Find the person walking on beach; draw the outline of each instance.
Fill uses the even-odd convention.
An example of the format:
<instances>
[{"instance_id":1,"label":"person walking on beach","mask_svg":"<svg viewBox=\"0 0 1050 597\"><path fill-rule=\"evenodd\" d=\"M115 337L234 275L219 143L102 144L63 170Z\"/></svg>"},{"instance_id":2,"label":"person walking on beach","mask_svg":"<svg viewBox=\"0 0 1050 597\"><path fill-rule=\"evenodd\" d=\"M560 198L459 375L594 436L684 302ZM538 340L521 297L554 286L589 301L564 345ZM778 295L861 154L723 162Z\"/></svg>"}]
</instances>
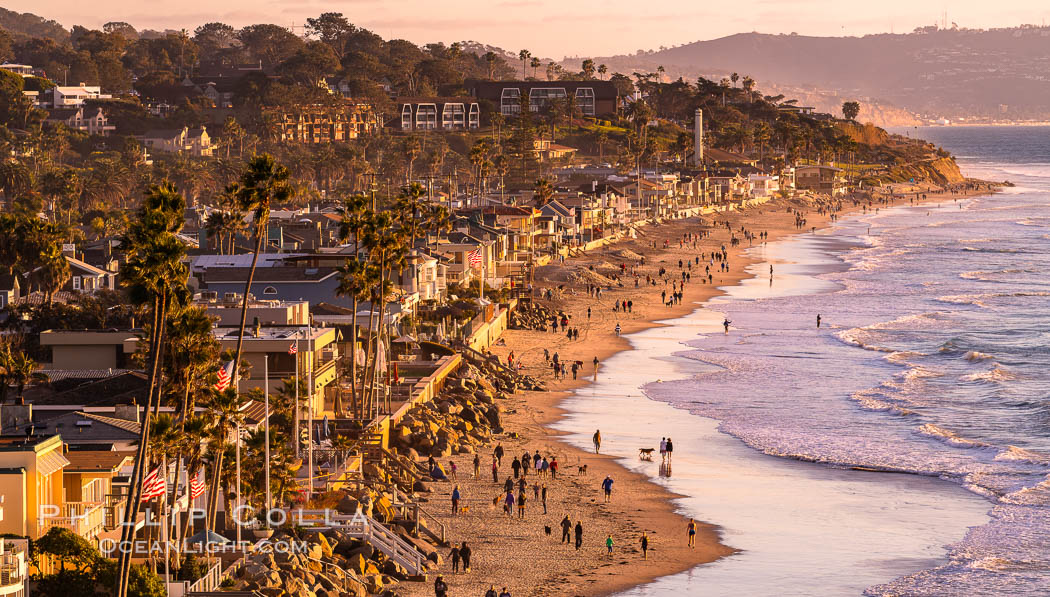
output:
<instances>
[{"instance_id":1,"label":"person walking on beach","mask_svg":"<svg viewBox=\"0 0 1050 597\"><path fill-rule=\"evenodd\" d=\"M547 507L547 498L548 492L546 484L543 484L541 491L541 501L544 515L548 514Z\"/></svg>"},{"instance_id":2,"label":"person walking on beach","mask_svg":"<svg viewBox=\"0 0 1050 597\"><path fill-rule=\"evenodd\" d=\"M573 380L577 380L577 375L579 367L579 365L577 362L573 362L571 366L572 376Z\"/></svg>"},{"instance_id":3,"label":"person walking on beach","mask_svg":"<svg viewBox=\"0 0 1050 597\"><path fill-rule=\"evenodd\" d=\"M610 559L613 554L613 547L614 543L610 533L610 535L608 535L606 540L607 554Z\"/></svg>"},{"instance_id":4,"label":"person walking on beach","mask_svg":"<svg viewBox=\"0 0 1050 597\"><path fill-rule=\"evenodd\" d=\"M501 466L502 459L505 453L505 451L501 443L498 443L493 453L497 461L497 465Z\"/></svg>"},{"instance_id":5,"label":"person walking on beach","mask_svg":"<svg viewBox=\"0 0 1050 597\"><path fill-rule=\"evenodd\" d=\"M643 555L643 560L647 560L647 553L649 544L649 540L647 535L644 531L640 541L641 548Z\"/></svg>"},{"instance_id":6,"label":"person walking on beach","mask_svg":"<svg viewBox=\"0 0 1050 597\"><path fill-rule=\"evenodd\" d=\"M728 335L729 328L732 322L726 318L723 322L724 330L725 330L725 334Z\"/></svg>"},{"instance_id":7,"label":"person walking on beach","mask_svg":"<svg viewBox=\"0 0 1050 597\"><path fill-rule=\"evenodd\" d=\"M443 576L439 575L435 580L434 587L435 597L447 597L448 587L447 583L444 581Z\"/></svg>"},{"instance_id":8,"label":"person walking on beach","mask_svg":"<svg viewBox=\"0 0 1050 597\"><path fill-rule=\"evenodd\" d=\"M666 441L666 445L665 450L666 454L666 458L667 464L671 462L673 454L673 445L672 441L669 436Z\"/></svg>"},{"instance_id":9,"label":"person walking on beach","mask_svg":"<svg viewBox=\"0 0 1050 597\"><path fill-rule=\"evenodd\" d=\"M570 519L567 514L563 519L560 524L562 529L562 543L569 543L572 529L572 524Z\"/></svg>"},{"instance_id":10,"label":"person walking on beach","mask_svg":"<svg viewBox=\"0 0 1050 597\"><path fill-rule=\"evenodd\" d=\"M491 470L492 472L493 483L498 483L498 466L496 457L494 455L492 462Z\"/></svg>"},{"instance_id":11,"label":"person walking on beach","mask_svg":"<svg viewBox=\"0 0 1050 597\"><path fill-rule=\"evenodd\" d=\"M661 438L659 446L659 450L661 457L661 461L664 462L666 461L666 444L667 446L666 438Z\"/></svg>"},{"instance_id":12,"label":"person walking on beach","mask_svg":"<svg viewBox=\"0 0 1050 597\"><path fill-rule=\"evenodd\" d=\"M504 501L504 510L507 515L513 517L513 508L515 503L515 499L512 491L507 491Z\"/></svg>"},{"instance_id":13,"label":"person walking on beach","mask_svg":"<svg viewBox=\"0 0 1050 597\"><path fill-rule=\"evenodd\" d=\"M476 480L480 478L480 457L476 452L473 459L473 476Z\"/></svg>"},{"instance_id":14,"label":"person walking on beach","mask_svg":"<svg viewBox=\"0 0 1050 597\"><path fill-rule=\"evenodd\" d=\"M595 454L599 453L601 442L601 437L600 430L596 430L592 438L593 443L595 448Z\"/></svg>"},{"instance_id":15,"label":"person walking on beach","mask_svg":"<svg viewBox=\"0 0 1050 597\"><path fill-rule=\"evenodd\" d=\"M459 513L459 505L461 498L460 488L456 484L451 495L451 499L452 515L455 516Z\"/></svg>"},{"instance_id":16,"label":"person walking on beach","mask_svg":"<svg viewBox=\"0 0 1050 597\"><path fill-rule=\"evenodd\" d=\"M471 549L465 541L462 541L460 548L460 554L462 561L462 565L464 573L470 573L470 565Z\"/></svg>"},{"instance_id":17,"label":"person walking on beach","mask_svg":"<svg viewBox=\"0 0 1050 597\"><path fill-rule=\"evenodd\" d=\"M621 330L621 325L618 323L617 323L614 329L615 333L616 336L620 336Z\"/></svg>"},{"instance_id":18,"label":"person walking on beach","mask_svg":"<svg viewBox=\"0 0 1050 597\"><path fill-rule=\"evenodd\" d=\"M508 591L506 587L503 587L498 597L512 597L511 593ZM562 256L562 260L564 261L564 256Z\"/></svg>"},{"instance_id":19,"label":"person walking on beach","mask_svg":"<svg viewBox=\"0 0 1050 597\"><path fill-rule=\"evenodd\" d=\"M688 540L688 546L695 549L696 522L691 518L687 526Z\"/></svg>"},{"instance_id":20,"label":"person walking on beach","mask_svg":"<svg viewBox=\"0 0 1050 597\"><path fill-rule=\"evenodd\" d=\"M595 381L596 381L597 375L598 370L599 360L597 356L594 356L593 360L594 376Z\"/></svg>"},{"instance_id":21,"label":"person walking on beach","mask_svg":"<svg viewBox=\"0 0 1050 597\"><path fill-rule=\"evenodd\" d=\"M577 521L574 529L575 541L575 549L578 551L582 545L583 537L583 529L581 521Z\"/></svg>"},{"instance_id":22,"label":"person walking on beach","mask_svg":"<svg viewBox=\"0 0 1050 597\"><path fill-rule=\"evenodd\" d=\"M499 597L499 596L494 587L494 585L490 585L490 589L485 593L484 597Z\"/></svg>"},{"instance_id":23,"label":"person walking on beach","mask_svg":"<svg viewBox=\"0 0 1050 597\"><path fill-rule=\"evenodd\" d=\"M604 493L605 503L609 503L611 500L611 495L612 487L614 482L611 476L606 476L601 485Z\"/></svg>"},{"instance_id":24,"label":"person walking on beach","mask_svg":"<svg viewBox=\"0 0 1050 597\"><path fill-rule=\"evenodd\" d=\"M819 314L817 314L816 319L816 327L819 328L820 328L821 324L821 315Z\"/></svg>"},{"instance_id":25,"label":"person walking on beach","mask_svg":"<svg viewBox=\"0 0 1050 597\"><path fill-rule=\"evenodd\" d=\"M556 476L558 469L558 464L556 456L551 459L550 465L551 480L556 480Z\"/></svg>"},{"instance_id":26,"label":"person walking on beach","mask_svg":"<svg viewBox=\"0 0 1050 597\"><path fill-rule=\"evenodd\" d=\"M459 548L457 546L453 545L449 555L451 561L452 567L452 571L455 575L459 570L461 556Z\"/></svg>"},{"instance_id":27,"label":"person walking on beach","mask_svg":"<svg viewBox=\"0 0 1050 597\"><path fill-rule=\"evenodd\" d=\"M519 491L517 506L518 510L518 519L525 519L526 498L526 494L524 490Z\"/></svg>"},{"instance_id":28,"label":"person walking on beach","mask_svg":"<svg viewBox=\"0 0 1050 597\"><path fill-rule=\"evenodd\" d=\"M518 457L515 457L511 465L512 470L514 479L518 479L521 471L522 465Z\"/></svg>"}]
</instances>

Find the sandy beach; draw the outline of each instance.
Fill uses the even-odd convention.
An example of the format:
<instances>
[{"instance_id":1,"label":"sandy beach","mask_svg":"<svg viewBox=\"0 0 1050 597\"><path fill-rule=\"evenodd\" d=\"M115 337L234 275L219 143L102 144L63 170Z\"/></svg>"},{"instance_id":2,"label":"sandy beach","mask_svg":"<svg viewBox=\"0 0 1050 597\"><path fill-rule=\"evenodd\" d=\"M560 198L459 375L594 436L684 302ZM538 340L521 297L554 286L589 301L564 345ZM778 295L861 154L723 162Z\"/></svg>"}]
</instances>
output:
<instances>
[{"instance_id":1,"label":"sandy beach","mask_svg":"<svg viewBox=\"0 0 1050 597\"><path fill-rule=\"evenodd\" d=\"M508 589L512 595L607 595L732 554L733 546L721 544L717 520L699 523L695 550L686 545L688 519L676 512L673 501L677 496L639 474L627 470L610 457L585 451L566 443L552 427L563 415L560 405L568 393L594 379L593 358L601 362L630 346L623 336L658 325L652 322L684 316L725 288L753 275L747 272L747 247L827 226L831 216L818 214L815 205L796 200L778 199L757 207L713 215L702 222L695 217L642 228L644 234L536 270L537 294L548 287L556 291L553 301L537 301L569 317L569 326L579 328L579 340L569 340L564 332L507 330L504 345L491 348L505 363L511 351L529 374L545 380L550 391L515 394L502 403L506 410L503 426L513 435L501 441L506 453L497 485L491 481L491 451L481 455L481 478L471 479L471 456L456 456L458 481L435 485L431 510L441 516L454 543L468 541L473 552L470 573L453 574L446 556L439 570L451 587L450 595L483 595L490 586ZM529 486L525 520L506 516L492 501L500 494L514 456L536 452L556 456L561 468L557 479L528 477L529 482L548 486L547 514ZM614 275L623 263L628 271L598 298L588 295L588 275L579 271L593 267L597 274ZM583 361L578 379L555 380L543 349L565 362ZM584 527L584 543L580 551L560 542L560 521L566 516ZM691 273L680 304L665 306L660 291L672 292L671 279L681 280L681 271ZM725 245L730 272L720 272L717 261L711 268L712 283L701 283L711 253ZM458 484L467 510L453 517L449 509L451 489ZM604 504L600 484L607 474L614 479L612 502ZM410 595L432 594L432 587L408 584L401 586ZM649 536L649 559L642 560L640 542L643 532ZM926 202L959 199L964 195L929 194ZM767 236L750 245L739 229L749 232ZM706 236L694 245L682 235L704 231ZM613 311L617 302L632 301L631 312ZM613 537L613 557L606 556L605 539ZM797 228L795 210L805 215L805 227ZM838 215L863 208L846 203ZM679 269L679 261L693 260L693 269ZM646 284L646 275L658 280L656 286ZM666 284L657 272L667 269ZM731 235L742 241L731 247ZM652 429L652 436L660 438L660 429Z\"/></svg>"}]
</instances>

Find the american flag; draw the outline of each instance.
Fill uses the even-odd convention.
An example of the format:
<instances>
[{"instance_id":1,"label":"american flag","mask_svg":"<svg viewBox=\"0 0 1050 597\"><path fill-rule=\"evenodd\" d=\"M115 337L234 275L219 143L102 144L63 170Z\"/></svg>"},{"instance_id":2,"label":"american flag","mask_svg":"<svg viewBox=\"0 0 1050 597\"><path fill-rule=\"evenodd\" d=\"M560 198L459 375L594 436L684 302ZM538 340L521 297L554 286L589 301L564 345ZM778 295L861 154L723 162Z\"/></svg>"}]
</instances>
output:
<instances>
[{"instance_id":1,"label":"american flag","mask_svg":"<svg viewBox=\"0 0 1050 597\"><path fill-rule=\"evenodd\" d=\"M288 350L288 354L291 355L295 355L297 352L297 344L293 342L289 347Z\"/></svg>"},{"instance_id":2,"label":"american flag","mask_svg":"<svg viewBox=\"0 0 1050 597\"><path fill-rule=\"evenodd\" d=\"M205 484L199 475L193 477L190 481L189 487L190 491L190 499L192 500L197 498L205 492Z\"/></svg>"},{"instance_id":3,"label":"american flag","mask_svg":"<svg viewBox=\"0 0 1050 597\"><path fill-rule=\"evenodd\" d=\"M468 263L470 267L480 267L482 264L482 258L480 248L479 248L472 251L467 254Z\"/></svg>"},{"instance_id":4,"label":"american flag","mask_svg":"<svg viewBox=\"0 0 1050 597\"><path fill-rule=\"evenodd\" d=\"M218 376L218 380L214 387L216 391L223 392L230 386L233 373L233 361L231 360L222 365L217 372Z\"/></svg>"},{"instance_id":5,"label":"american flag","mask_svg":"<svg viewBox=\"0 0 1050 597\"><path fill-rule=\"evenodd\" d=\"M147 501L164 495L167 490L166 481L161 473L159 466L143 479L141 501Z\"/></svg>"}]
</instances>

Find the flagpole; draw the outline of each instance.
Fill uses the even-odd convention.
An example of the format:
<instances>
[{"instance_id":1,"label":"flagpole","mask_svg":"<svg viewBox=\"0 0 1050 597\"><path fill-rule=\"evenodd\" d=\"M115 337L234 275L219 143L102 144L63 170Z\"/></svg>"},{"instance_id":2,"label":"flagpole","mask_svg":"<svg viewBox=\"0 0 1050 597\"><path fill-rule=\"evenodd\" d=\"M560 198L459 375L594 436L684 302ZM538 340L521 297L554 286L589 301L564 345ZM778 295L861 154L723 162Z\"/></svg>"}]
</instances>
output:
<instances>
[{"instance_id":1,"label":"flagpole","mask_svg":"<svg viewBox=\"0 0 1050 597\"><path fill-rule=\"evenodd\" d=\"M300 423L299 390L300 381L299 372L299 337L302 332L301 328L296 336L295 341L295 352L294 356L295 372L294 378L295 384L295 426L294 437L295 453L297 458L301 457Z\"/></svg>"},{"instance_id":2,"label":"flagpole","mask_svg":"<svg viewBox=\"0 0 1050 597\"><path fill-rule=\"evenodd\" d=\"M163 510L162 520L164 525L163 532L163 536L165 556L165 594L170 595L169 589L170 575L170 540L168 508L166 490L167 471L165 458L162 462L162 477L165 482L165 494L161 496L161 506ZM175 479L173 494L177 493L177 485L178 479Z\"/></svg>"},{"instance_id":3,"label":"flagpole","mask_svg":"<svg viewBox=\"0 0 1050 597\"><path fill-rule=\"evenodd\" d=\"M313 457L313 411L314 387L315 349L312 319L309 323L310 358L309 363L310 369L308 374L309 384L307 395L308 441L307 451L308 457L308 473L307 500L312 499L313 487L314 464Z\"/></svg>"},{"instance_id":4,"label":"flagpole","mask_svg":"<svg viewBox=\"0 0 1050 597\"><path fill-rule=\"evenodd\" d=\"M264 405L265 421L264 430L265 452L265 508L267 513L266 526L270 527L268 512L271 507L270 460L270 414L268 364L268 354L264 354Z\"/></svg>"},{"instance_id":5,"label":"flagpole","mask_svg":"<svg viewBox=\"0 0 1050 597\"><path fill-rule=\"evenodd\" d=\"M480 303L484 300L484 292L485 280L487 272L487 262L486 255L487 251L483 241L480 247L482 254L482 269L479 290Z\"/></svg>"},{"instance_id":6,"label":"flagpole","mask_svg":"<svg viewBox=\"0 0 1050 597\"><path fill-rule=\"evenodd\" d=\"M235 427L236 439L235 447L236 465L236 486L235 491L237 508L235 508L235 512L240 512L243 504L242 498L241 481L241 434L239 418ZM234 516L234 521L236 529L236 539L238 547L240 549L242 538L242 533L241 526L236 520L236 516ZM234 375L236 375L235 391L239 396L239 385L240 379L237 373L237 363L234 363Z\"/></svg>"}]
</instances>

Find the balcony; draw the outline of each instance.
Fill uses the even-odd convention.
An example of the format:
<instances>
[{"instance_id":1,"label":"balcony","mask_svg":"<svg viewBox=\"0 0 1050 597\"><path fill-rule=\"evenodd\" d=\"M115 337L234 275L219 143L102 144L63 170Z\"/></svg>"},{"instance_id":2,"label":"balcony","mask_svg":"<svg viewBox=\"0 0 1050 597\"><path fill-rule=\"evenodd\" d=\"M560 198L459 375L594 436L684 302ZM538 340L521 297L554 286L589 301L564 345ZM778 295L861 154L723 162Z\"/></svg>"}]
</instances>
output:
<instances>
[{"instance_id":1,"label":"balcony","mask_svg":"<svg viewBox=\"0 0 1050 597\"><path fill-rule=\"evenodd\" d=\"M26 564L25 556L26 550L26 541L5 541L4 553L0 554L0 596L21 596L25 594Z\"/></svg>"},{"instance_id":2,"label":"balcony","mask_svg":"<svg viewBox=\"0 0 1050 597\"><path fill-rule=\"evenodd\" d=\"M62 505L42 505L42 512L54 511L56 507L59 514L52 516L42 515L39 520L40 535L46 534L52 527L65 528L86 539L93 539L103 530L106 522L106 505L98 502L67 502Z\"/></svg>"}]
</instances>

